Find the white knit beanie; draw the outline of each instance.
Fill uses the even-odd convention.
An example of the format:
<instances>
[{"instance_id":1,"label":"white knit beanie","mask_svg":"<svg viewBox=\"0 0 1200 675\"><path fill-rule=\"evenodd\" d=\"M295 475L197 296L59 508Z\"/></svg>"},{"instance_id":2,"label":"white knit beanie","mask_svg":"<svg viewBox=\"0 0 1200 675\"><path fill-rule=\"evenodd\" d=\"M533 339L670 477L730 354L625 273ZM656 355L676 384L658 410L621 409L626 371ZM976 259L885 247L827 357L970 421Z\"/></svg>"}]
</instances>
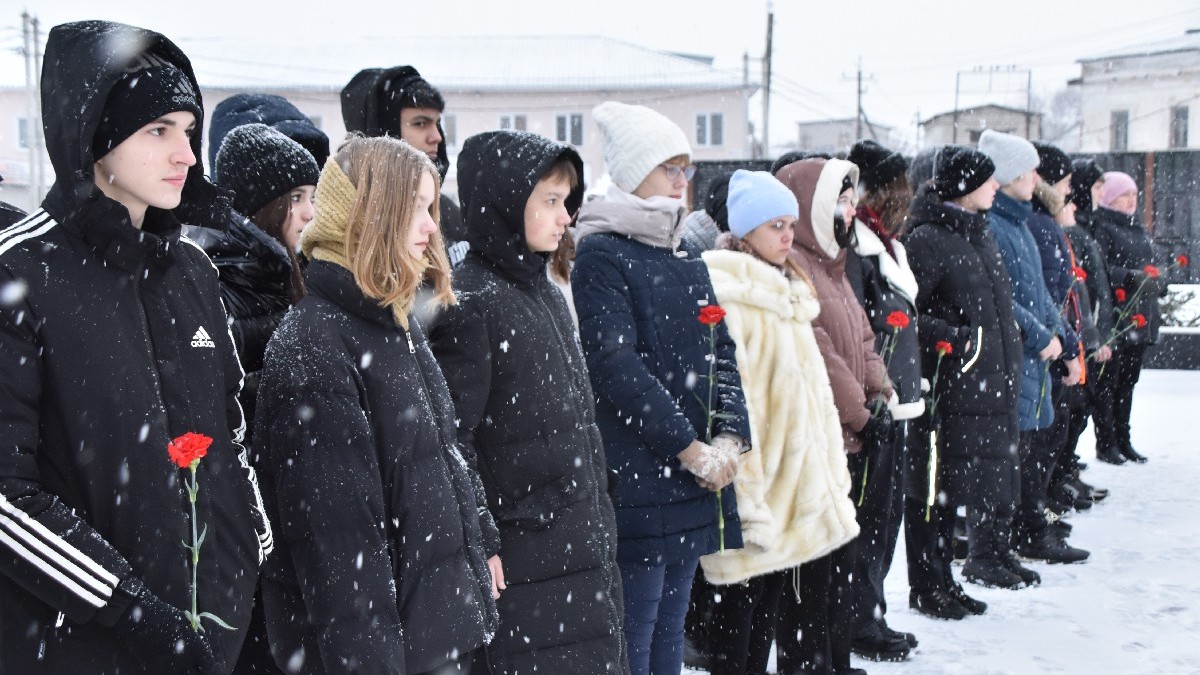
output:
<instances>
[{"instance_id":1,"label":"white knit beanie","mask_svg":"<svg viewBox=\"0 0 1200 675\"><path fill-rule=\"evenodd\" d=\"M600 129L605 160L608 170L614 184L623 191L632 193L655 168L664 161L680 155L691 156L692 150L685 134L677 125L660 113L647 107L608 101L595 107L592 112L593 117Z\"/></svg>"},{"instance_id":2,"label":"white knit beanie","mask_svg":"<svg viewBox=\"0 0 1200 675\"><path fill-rule=\"evenodd\" d=\"M1026 172L1036 169L1041 161L1034 145L1025 138L988 129L982 133L977 148L989 157L995 165L994 177L1000 185L1007 185Z\"/></svg>"}]
</instances>

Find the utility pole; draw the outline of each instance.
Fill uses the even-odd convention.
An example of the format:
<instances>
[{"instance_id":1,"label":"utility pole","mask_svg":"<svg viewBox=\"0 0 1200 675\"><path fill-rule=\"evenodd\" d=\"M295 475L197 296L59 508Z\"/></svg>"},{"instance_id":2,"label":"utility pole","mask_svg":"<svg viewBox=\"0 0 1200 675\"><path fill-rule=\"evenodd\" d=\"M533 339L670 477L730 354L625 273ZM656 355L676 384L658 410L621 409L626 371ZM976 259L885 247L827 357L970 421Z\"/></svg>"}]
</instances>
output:
<instances>
[{"instance_id":1,"label":"utility pole","mask_svg":"<svg viewBox=\"0 0 1200 675\"><path fill-rule=\"evenodd\" d=\"M856 129L856 142L862 140L862 127L864 115L862 104L863 90L862 63L862 59L860 54L857 63L857 76Z\"/></svg>"},{"instance_id":2,"label":"utility pole","mask_svg":"<svg viewBox=\"0 0 1200 675\"><path fill-rule=\"evenodd\" d=\"M773 25L773 2L768 0L767 9L767 23L766 44L763 65L763 122L762 127L763 157L770 157L769 136L770 95L771 89L772 47Z\"/></svg>"},{"instance_id":3,"label":"utility pole","mask_svg":"<svg viewBox=\"0 0 1200 675\"><path fill-rule=\"evenodd\" d=\"M1033 140L1031 133L1032 105L1032 70L1028 70L1027 75L1026 100L1025 125L1026 129L1025 138L1029 140Z\"/></svg>"},{"instance_id":4,"label":"utility pole","mask_svg":"<svg viewBox=\"0 0 1200 675\"><path fill-rule=\"evenodd\" d=\"M31 203L36 204L41 200L45 190L45 168L44 164L38 79L41 69L39 20L26 12L22 12L22 54L24 58L26 81L26 118L24 139L19 139L25 143L28 155L28 181Z\"/></svg>"},{"instance_id":5,"label":"utility pole","mask_svg":"<svg viewBox=\"0 0 1200 675\"><path fill-rule=\"evenodd\" d=\"M952 144L957 144L959 124L959 110L960 84L961 70L956 73L956 78L954 104L952 123Z\"/></svg>"}]
</instances>

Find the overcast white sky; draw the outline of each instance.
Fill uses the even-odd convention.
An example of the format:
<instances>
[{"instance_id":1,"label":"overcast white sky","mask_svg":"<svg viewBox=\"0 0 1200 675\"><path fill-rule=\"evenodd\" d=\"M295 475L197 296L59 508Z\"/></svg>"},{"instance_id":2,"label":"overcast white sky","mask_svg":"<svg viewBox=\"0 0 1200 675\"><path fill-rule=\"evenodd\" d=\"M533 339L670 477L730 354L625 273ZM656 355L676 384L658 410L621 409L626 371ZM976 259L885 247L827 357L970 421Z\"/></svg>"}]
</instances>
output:
<instances>
[{"instance_id":1,"label":"overcast white sky","mask_svg":"<svg viewBox=\"0 0 1200 675\"><path fill-rule=\"evenodd\" d=\"M867 81L863 107L871 120L902 129L914 129L918 114L924 118L953 108L956 73L983 66L1032 68L1034 94L1047 100L1079 71L1074 59L1182 34L1187 28L1200 28L1200 4L1194 0L1074 1L980 3L960 0L823 2L792 0L772 3L775 15L771 141L795 138L795 121L853 116L855 104L854 70L860 56ZM187 52L201 43L228 42L230 53L245 38L294 38L301 49L306 39L351 41L360 36L459 35L545 35L600 34L663 50L716 56L715 67L741 72L743 51L759 58L764 51L768 2L761 0L508 0L438 0L412 1L346 0L319 3L224 0L165 4L146 0L45 0L25 3L24 8L38 16L44 28L69 20L103 18L152 28L175 40ZM987 94L988 77L963 75L964 100L993 99L1024 106L1025 75L992 77L993 93ZM0 49L7 51L20 45L20 4L14 1L0 16ZM0 68L0 83L17 84L21 74ZM758 78L758 60L751 61L752 77ZM760 105L752 105L752 117L759 117Z\"/></svg>"}]
</instances>

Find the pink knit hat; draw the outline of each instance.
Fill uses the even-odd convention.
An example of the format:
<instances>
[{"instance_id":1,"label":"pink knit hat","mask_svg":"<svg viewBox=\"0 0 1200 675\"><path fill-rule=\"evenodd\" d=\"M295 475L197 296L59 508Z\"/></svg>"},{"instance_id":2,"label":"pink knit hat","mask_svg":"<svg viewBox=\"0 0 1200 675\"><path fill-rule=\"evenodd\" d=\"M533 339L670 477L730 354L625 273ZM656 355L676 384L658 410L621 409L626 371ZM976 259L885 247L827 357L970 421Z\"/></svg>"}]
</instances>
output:
<instances>
[{"instance_id":1,"label":"pink knit hat","mask_svg":"<svg viewBox=\"0 0 1200 675\"><path fill-rule=\"evenodd\" d=\"M1130 191L1137 192L1137 187L1133 178L1127 174L1122 172L1111 171L1103 174L1102 178L1104 182L1100 195L1100 207L1111 208L1114 201L1122 195Z\"/></svg>"}]
</instances>

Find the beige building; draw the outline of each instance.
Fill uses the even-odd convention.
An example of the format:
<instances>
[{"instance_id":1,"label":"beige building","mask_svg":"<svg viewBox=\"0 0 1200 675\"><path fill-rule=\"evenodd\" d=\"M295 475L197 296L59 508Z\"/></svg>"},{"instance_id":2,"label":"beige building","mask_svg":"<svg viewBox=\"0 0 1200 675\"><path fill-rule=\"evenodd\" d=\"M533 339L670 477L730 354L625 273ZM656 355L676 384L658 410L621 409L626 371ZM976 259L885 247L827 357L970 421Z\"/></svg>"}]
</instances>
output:
<instances>
[{"instance_id":1,"label":"beige building","mask_svg":"<svg viewBox=\"0 0 1200 675\"><path fill-rule=\"evenodd\" d=\"M340 89L362 68L410 64L442 91L447 103L444 122L452 164L462 140L481 131L507 128L524 129L576 145L585 161L585 179L590 183L604 175L603 154L591 108L608 99L651 106L677 123L688 135L694 149L694 160L742 159L752 156L747 101L759 85L744 79L743 72L714 69L711 58L665 53L599 36L555 37L509 37L364 39L349 43L325 44L320 37L301 50L260 42L180 44L193 61L208 112L225 97L242 92L273 93L289 99L331 137L334 146L345 134L340 105ZM27 209L37 202L29 186L29 156L18 133L25 125L25 88L0 84L0 172L5 178L0 198ZM456 179L452 169L446 185L452 194Z\"/></svg>"},{"instance_id":2,"label":"beige building","mask_svg":"<svg viewBox=\"0 0 1200 675\"><path fill-rule=\"evenodd\" d=\"M1082 118L1080 134L1080 151L1088 152L1152 151L1200 147L1200 40L1200 29L1193 29L1175 38L1136 46L1080 60L1081 76L1069 83L1080 91Z\"/></svg>"},{"instance_id":3,"label":"beige building","mask_svg":"<svg viewBox=\"0 0 1200 675\"><path fill-rule=\"evenodd\" d=\"M861 127L862 138L874 140L888 148L897 148L900 140L892 136L894 131L891 127L875 123L864 123L860 126L856 118L847 118L797 122L797 150L825 153L832 155L848 152L858 139L858 134Z\"/></svg>"},{"instance_id":4,"label":"beige building","mask_svg":"<svg viewBox=\"0 0 1200 675\"><path fill-rule=\"evenodd\" d=\"M935 115L921 122L923 132L922 147L929 147L950 144L969 145L973 146L977 144L982 133L986 129L1015 135L1032 140L1040 140L1042 136L1042 113L1030 112L1023 109L995 104L983 104Z\"/></svg>"}]
</instances>

